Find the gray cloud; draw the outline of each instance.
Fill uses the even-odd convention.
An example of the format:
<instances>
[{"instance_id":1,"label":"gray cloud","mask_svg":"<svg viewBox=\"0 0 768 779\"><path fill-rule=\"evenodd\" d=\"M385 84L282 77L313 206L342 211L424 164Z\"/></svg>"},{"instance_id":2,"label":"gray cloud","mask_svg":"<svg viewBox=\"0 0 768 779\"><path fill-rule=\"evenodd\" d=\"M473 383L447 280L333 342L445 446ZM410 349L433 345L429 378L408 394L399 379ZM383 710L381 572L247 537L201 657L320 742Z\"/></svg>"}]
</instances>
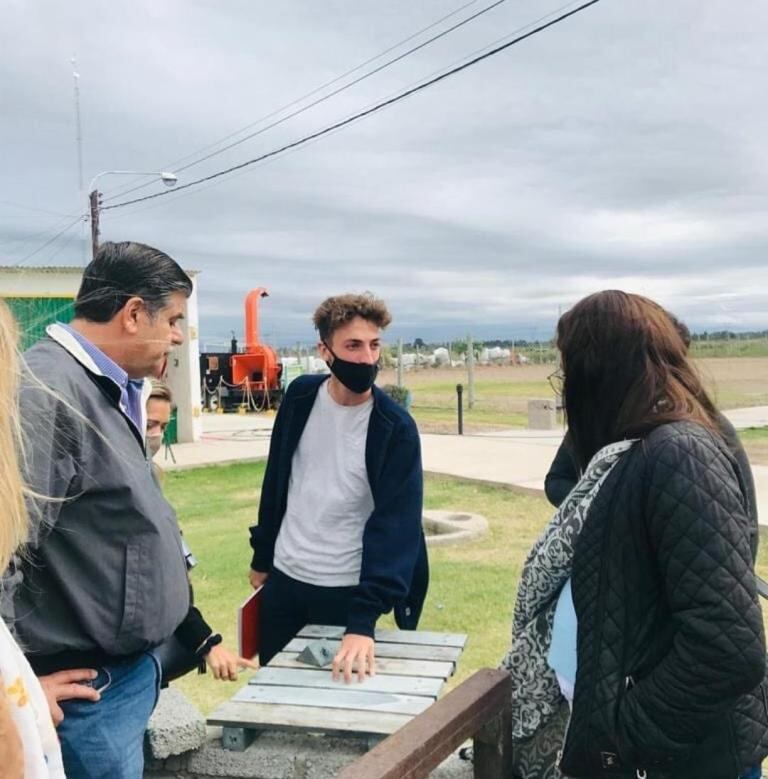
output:
<instances>
[{"instance_id":1,"label":"gray cloud","mask_svg":"<svg viewBox=\"0 0 768 779\"><path fill-rule=\"evenodd\" d=\"M589 11L414 98L307 147L217 183L103 214L103 237L151 242L200 271L201 330L204 340L223 339L242 328L241 306L246 289L266 285L272 294L264 304L264 331L278 343L313 340L308 314L323 296L345 289L370 289L386 297L395 314L392 336L441 338L543 335L552 331L559 310L597 288L618 286L654 296L697 327L766 327L766 131L767 108L754 95L767 74L763 40L768 10L757 0L742 3L646 0L603 1ZM349 68L460 4L357 1L218 4L201 2L29 3L9 2L0 36L0 149L0 199L65 213L82 209L77 189L70 56L77 52L81 77L86 182L101 169L159 169L254 120ZM509 2L464 30L310 111L180 175L182 182L252 157L361 109L543 14L542 3ZM57 218L0 203L0 262L15 263L45 239L37 236ZM77 228L35 256L31 262L74 264L82 257ZM108 198L126 182L112 176L101 180Z\"/></svg>"}]
</instances>

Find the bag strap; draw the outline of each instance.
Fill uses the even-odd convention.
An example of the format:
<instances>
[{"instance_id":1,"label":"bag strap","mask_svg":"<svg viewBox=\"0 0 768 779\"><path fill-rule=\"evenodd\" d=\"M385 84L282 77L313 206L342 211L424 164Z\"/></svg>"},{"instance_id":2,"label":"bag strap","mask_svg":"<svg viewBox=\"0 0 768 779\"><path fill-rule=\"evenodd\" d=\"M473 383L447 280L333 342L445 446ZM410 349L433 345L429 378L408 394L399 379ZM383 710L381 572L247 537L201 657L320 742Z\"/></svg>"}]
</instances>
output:
<instances>
[{"instance_id":1,"label":"bag strap","mask_svg":"<svg viewBox=\"0 0 768 779\"><path fill-rule=\"evenodd\" d=\"M768 583L760 577L756 575L757 593L764 598L768 599Z\"/></svg>"}]
</instances>

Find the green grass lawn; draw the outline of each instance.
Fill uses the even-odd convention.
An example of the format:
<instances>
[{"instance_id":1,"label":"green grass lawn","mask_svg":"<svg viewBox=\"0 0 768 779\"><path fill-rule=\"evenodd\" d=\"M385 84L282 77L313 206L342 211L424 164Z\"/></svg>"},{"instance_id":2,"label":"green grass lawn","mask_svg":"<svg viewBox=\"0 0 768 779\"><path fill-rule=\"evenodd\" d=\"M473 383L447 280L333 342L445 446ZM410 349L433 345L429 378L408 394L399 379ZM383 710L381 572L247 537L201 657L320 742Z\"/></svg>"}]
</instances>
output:
<instances>
[{"instance_id":1,"label":"green grass lawn","mask_svg":"<svg viewBox=\"0 0 768 779\"><path fill-rule=\"evenodd\" d=\"M527 428L528 420L527 412L501 411L485 406L479 405L472 409L464 408L463 419L466 432L479 432L483 430L496 430L511 427ZM457 408L448 406L423 406L415 403L410 410L421 431L426 432L457 432Z\"/></svg>"},{"instance_id":2,"label":"green grass lawn","mask_svg":"<svg viewBox=\"0 0 768 779\"><path fill-rule=\"evenodd\" d=\"M485 537L466 544L430 549L431 585L419 628L469 634L469 640L452 685L457 683L482 666L497 666L509 643L512 604L521 565L532 542L553 512L544 498L517 494L506 488L484 485L457 478L426 476L425 508L477 512L489 519L490 531ZM221 632L230 648L235 648L236 609L250 592L247 577L250 560L247 528L254 523L264 463L250 463L166 473L164 485L170 502L176 507L187 542L200 562L192 575L198 605L213 628ZM206 713L233 693L239 685L214 681L209 674L201 677L192 673L175 684ZM768 537L764 537L758 566L763 576L768 578ZM379 625L392 626L391 617L385 617Z\"/></svg>"},{"instance_id":3,"label":"green grass lawn","mask_svg":"<svg viewBox=\"0 0 768 779\"><path fill-rule=\"evenodd\" d=\"M753 338L749 339L735 338L736 339L704 340L694 341L691 345L690 354L696 358L704 358L711 357L715 358L732 357L763 357L768 356L768 338Z\"/></svg>"},{"instance_id":4,"label":"green grass lawn","mask_svg":"<svg viewBox=\"0 0 768 779\"><path fill-rule=\"evenodd\" d=\"M739 436L744 446L752 465L768 465L768 427L754 427L738 431Z\"/></svg>"},{"instance_id":5,"label":"green grass lawn","mask_svg":"<svg viewBox=\"0 0 768 779\"><path fill-rule=\"evenodd\" d=\"M463 402L465 431L474 432L512 427L526 427L528 423L527 401L536 398L552 398L553 392L546 381L509 381L505 376L491 376L475 381L475 403L473 408L469 408L468 388L465 380ZM412 413L421 430L427 432L455 432L457 424L457 405L456 382L435 381L414 387Z\"/></svg>"},{"instance_id":6,"label":"green grass lawn","mask_svg":"<svg viewBox=\"0 0 768 779\"><path fill-rule=\"evenodd\" d=\"M742 442L768 442L768 427L751 427L737 431Z\"/></svg>"}]
</instances>

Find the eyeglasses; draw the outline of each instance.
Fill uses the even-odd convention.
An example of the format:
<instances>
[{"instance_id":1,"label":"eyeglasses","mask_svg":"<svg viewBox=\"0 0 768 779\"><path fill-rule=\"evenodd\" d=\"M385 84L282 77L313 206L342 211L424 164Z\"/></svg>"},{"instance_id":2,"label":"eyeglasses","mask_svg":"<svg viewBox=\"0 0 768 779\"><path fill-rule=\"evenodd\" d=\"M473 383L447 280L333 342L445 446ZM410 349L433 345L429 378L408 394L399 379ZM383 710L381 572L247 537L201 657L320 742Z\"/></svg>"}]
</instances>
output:
<instances>
[{"instance_id":1,"label":"eyeglasses","mask_svg":"<svg viewBox=\"0 0 768 779\"><path fill-rule=\"evenodd\" d=\"M555 371L548 376L547 380L549 384L556 396L562 396L563 394L565 375L561 367L558 367Z\"/></svg>"}]
</instances>

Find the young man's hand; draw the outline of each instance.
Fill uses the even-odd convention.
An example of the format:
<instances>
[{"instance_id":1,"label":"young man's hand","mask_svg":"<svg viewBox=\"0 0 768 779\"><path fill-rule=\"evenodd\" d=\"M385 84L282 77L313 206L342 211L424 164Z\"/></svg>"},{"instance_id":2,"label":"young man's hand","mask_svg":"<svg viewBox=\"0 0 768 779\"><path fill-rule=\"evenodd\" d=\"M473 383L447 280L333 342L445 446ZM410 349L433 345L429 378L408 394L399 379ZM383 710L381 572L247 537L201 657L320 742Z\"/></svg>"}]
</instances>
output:
<instances>
[{"instance_id":1,"label":"young man's hand","mask_svg":"<svg viewBox=\"0 0 768 779\"><path fill-rule=\"evenodd\" d=\"M59 671L48 675L38 677L47 699L52 719L56 727L64 720L64 714L58 702L63 700L80 699L89 700L93 702L100 700L100 695L98 691L84 682L90 682L98 676L95 669L72 669Z\"/></svg>"},{"instance_id":2,"label":"young man's hand","mask_svg":"<svg viewBox=\"0 0 768 779\"><path fill-rule=\"evenodd\" d=\"M341 647L334 658L332 668L333 679L338 680L341 671L347 684L351 682L355 667L359 682L363 682L367 673L371 676L375 675L375 657L374 652L375 646L373 638L366 636L354 634L345 634L342 640Z\"/></svg>"},{"instance_id":3,"label":"young man's hand","mask_svg":"<svg viewBox=\"0 0 768 779\"><path fill-rule=\"evenodd\" d=\"M223 645L219 644L211 649L205 657L206 663L211 670L213 677L217 679L233 681L237 681L239 669L243 669L247 668L257 670L258 666L255 662L238 656Z\"/></svg>"},{"instance_id":4,"label":"young man's hand","mask_svg":"<svg viewBox=\"0 0 768 779\"><path fill-rule=\"evenodd\" d=\"M250 568L249 573L249 579L251 586L255 589L257 589L265 583L269 575L267 572L256 571Z\"/></svg>"}]
</instances>

